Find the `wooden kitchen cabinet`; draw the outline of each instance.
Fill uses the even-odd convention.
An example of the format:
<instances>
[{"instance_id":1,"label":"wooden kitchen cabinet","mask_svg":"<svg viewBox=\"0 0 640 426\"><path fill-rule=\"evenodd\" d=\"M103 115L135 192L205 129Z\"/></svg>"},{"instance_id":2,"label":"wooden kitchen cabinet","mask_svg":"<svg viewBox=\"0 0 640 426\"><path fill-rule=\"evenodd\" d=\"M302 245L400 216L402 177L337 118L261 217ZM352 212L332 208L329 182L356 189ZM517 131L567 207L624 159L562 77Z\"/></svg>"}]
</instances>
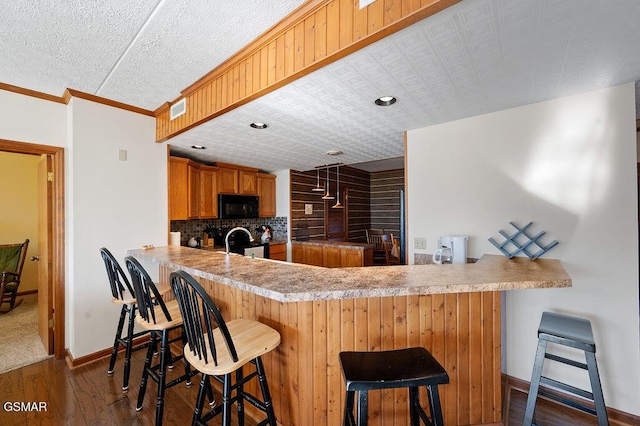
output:
<instances>
[{"instance_id":1,"label":"wooden kitchen cabinet","mask_svg":"<svg viewBox=\"0 0 640 426\"><path fill-rule=\"evenodd\" d=\"M217 177L218 169L217 167L201 165L199 169L200 177L200 209L199 218L216 218L218 215L218 200Z\"/></svg>"},{"instance_id":2,"label":"wooden kitchen cabinet","mask_svg":"<svg viewBox=\"0 0 640 426\"><path fill-rule=\"evenodd\" d=\"M257 182L257 170L251 171L243 170L239 170L239 193L243 195L255 195L258 193Z\"/></svg>"},{"instance_id":3,"label":"wooden kitchen cabinet","mask_svg":"<svg viewBox=\"0 0 640 426\"><path fill-rule=\"evenodd\" d=\"M275 182L276 176L262 173L257 173L257 192L259 199L259 217L276 217L276 189Z\"/></svg>"},{"instance_id":4,"label":"wooden kitchen cabinet","mask_svg":"<svg viewBox=\"0 0 640 426\"><path fill-rule=\"evenodd\" d=\"M354 267L371 266L373 263L373 250L372 246L367 244L343 242L337 243L328 241L316 240L308 241L292 241L292 262L332 268L341 267Z\"/></svg>"},{"instance_id":5,"label":"wooden kitchen cabinet","mask_svg":"<svg viewBox=\"0 0 640 426\"><path fill-rule=\"evenodd\" d=\"M275 260L286 261L287 259L287 251L285 243L274 244L270 243L269 246L269 259Z\"/></svg>"},{"instance_id":6,"label":"wooden kitchen cabinet","mask_svg":"<svg viewBox=\"0 0 640 426\"><path fill-rule=\"evenodd\" d=\"M186 158L170 157L168 170L169 176L168 181L169 197L169 220L184 220L197 217L200 213L200 178L198 164Z\"/></svg>"},{"instance_id":7,"label":"wooden kitchen cabinet","mask_svg":"<svg viewBox=\"0 0 640 426\"><path fill-rule=\"evenodd\" d=\"M219 168L218 175L218 192L228 194L257 195L257 174L259 169L225 163L216 163Z\"/></svg>"},{"instance_id":8,"label":"wooden kitchen cabinet","mask_svg":"<svg viewBox=\"0 0 640 426\"><path fill-rule=\"evenodd\" d=\"M238 178L239 174L239 170L237 169L226 167L219 167L218 176L218 192L228 194L235 194L239 193L239 182Z\"/></svg>"}]
</instances>

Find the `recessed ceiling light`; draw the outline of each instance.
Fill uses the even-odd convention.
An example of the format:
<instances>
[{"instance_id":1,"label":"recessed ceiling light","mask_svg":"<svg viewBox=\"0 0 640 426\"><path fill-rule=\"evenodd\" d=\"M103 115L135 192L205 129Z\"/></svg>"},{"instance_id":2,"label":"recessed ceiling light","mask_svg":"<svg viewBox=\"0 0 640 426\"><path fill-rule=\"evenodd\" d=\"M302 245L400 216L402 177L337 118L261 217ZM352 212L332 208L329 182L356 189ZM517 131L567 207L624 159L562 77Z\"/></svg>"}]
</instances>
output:
<instances>
[{"instance_id":1,"label":"recessed ceiling light","mask_svg":"<svg viewBox=\"0 0 640 426\"><path fill-rule=\"evenodd\" d=\"M202 150L206 149L206 147L199 145L192 145L191 148L196 149Z\"/></svg>"},{"instance_id":2,"label":"recessed ceiling light","mask_svg":"<svg viewBox=\"0 0 640 426\"><path fill-rule=\"evenodd\" d=\"M338 150L330 150L329 152L328 150L326 154L329 155L334 156L343 154L343 152Z\"/></svg>"},{"instance_id":3,"label":"recessed ceiling light","mask_svg":"<svg viewBox=\"0 0 640 426\"><path fill-rule=\"evenodd\" d=\"M392 96L382 96L374 101L375 104L381 106L388 106L393 104L397 102L397 98L396 98Z\"/></svg>"},{"instance_id":4,"label":"recessed ceiling light","mask_svg":"<svg viewBox=\"0 0 640 426\"><path fill-rule=\"evenodd\" d=\"M250 124L251 127L257 129L265 129L269 126L265 123L259 122L254 122Z\"/></svg>"}]
</instances>

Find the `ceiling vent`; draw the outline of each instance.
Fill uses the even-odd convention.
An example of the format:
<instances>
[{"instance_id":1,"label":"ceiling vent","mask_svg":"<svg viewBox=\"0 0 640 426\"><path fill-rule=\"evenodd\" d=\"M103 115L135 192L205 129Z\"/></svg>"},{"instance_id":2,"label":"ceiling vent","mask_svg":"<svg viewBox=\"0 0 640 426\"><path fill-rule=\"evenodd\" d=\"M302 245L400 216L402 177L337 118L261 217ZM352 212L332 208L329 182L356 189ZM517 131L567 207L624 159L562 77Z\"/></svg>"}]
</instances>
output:
<instances>
[{"instance_id":1,"label":"ceiling vent","mask_svg":"<svg viewBox=\"0 0 640 426\"><path fill-rule=\"evenodd\" d=\"M170 107L170 120L173 120L178 117L186 113L186 98L181 99L181 100Z\"/></svg>"}]
</instances>

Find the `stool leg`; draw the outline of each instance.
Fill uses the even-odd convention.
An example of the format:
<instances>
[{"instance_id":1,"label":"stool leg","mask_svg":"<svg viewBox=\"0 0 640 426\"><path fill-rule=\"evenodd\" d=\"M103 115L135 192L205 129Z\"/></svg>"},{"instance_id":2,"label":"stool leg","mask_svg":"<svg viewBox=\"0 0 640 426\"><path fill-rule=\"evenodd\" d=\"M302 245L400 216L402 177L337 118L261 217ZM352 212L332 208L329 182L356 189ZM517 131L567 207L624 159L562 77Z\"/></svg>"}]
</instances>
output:
<instances>
[{"instance_id":1,"label":"stool leg","mask_svg":"<svg viewBox=\"0 0 640 426\"><path fill-rule=\"evenodd\" d=\"M231 426L231 401L232 383L231 385L232 378L230 373L224 375L223 386L223 398L222 396L223 404L223 409L222 413L223 417L222 422L222 426Z\"/></svg>"},{"instance_id":2,"label":"stool leg","mask_svg":"<svg viewBox=\"0 0 640 426\"><path fill-rule=\"evenodd\" d=\"M132 304L129 308L129 312L128 333L126 340L125 358L124 365L123 392L128 391L129 385L130 367L130 363L132 351L133 344L134 326L134 322L136 306Z\"/></svg>"},{"instance_id":3,"label":"stool leg","mask_svg":"<svg viewBox=\"0 0 640 426\"><path fill-rule=\"evenodd\" d=\"M164 396L166 381L166 373L168 361L172 361L168 339L169 341L168 332L166 329L162 331L160 366L158 372L158 386L156 406L156 426L161 426L163 421Z\"/></svg>"},{"instance_id":4,"label":"stool leg","mask_svg":"<svg viewBox=\"0 0 640 426\"><path fill-rule=\"evenodd\" d=\"M136 409L136 411L140 411L143 407L143 403L146 390L146 387L149 375L149 370L151 367L151 360L153 356L154 351L156 347L156 334L153 332L151 332L151 340L147 350L147 354L145 359L145 363L143 369L143 373L140 385Z\"/></svg>"},{"instance_id":5,"label":"stool leg","mask_svg":"<svg viewBox=\"0 0 640 426\"><path fill-rule=\"evenodd\" d=\"M255 358L256 369L258 373L259 382L267 415L268 422L270 426L276 426L276 419L268 384L261 357Z\"/></svg>"},{"instance_id":6,"label":"stool leg","mask_svg":"<svg viewBox=\"0 0 640 426\"><path fill-rule=\"evenodd\" d=\"M608 417L602 391L595 355L595 353L589 352L585 352L585 356L591 385L598 422L598 426L605 426L609 424Z\"/></svg>"},{"instance_id":7,"label":"stool leg","mask_svg":"<svg viewBox=\"0 0 640 426\"><path fill-rule=\"evenodd\" d=\"M204 400L206 389L211 387L208 381L208 376L203 373L201 379L196 401L196 404L192 421L192 426L197 426L198 422L202 417Z\"/></svg>"},{"instance_id":8,"label":"stool leg","mask_svg":"<svg viewBox=\"0 0 640 426\"><path fill-rule=\"evenodd\" d=\"M528 426L532 425L536 402L540 384L542 372L545 356L547 344L546 340L539 339L534 364L531 381L523 423L524 426Z\"/></svg>"},{"instance_id":9,"label":"stool leg","mask_svg":"<svg viewBox=\"0 0 640 426\"><path fill-rule=\"evenodd\" d=\"M355 392L351 391L347 391L345 398L345 407L343 419L343 426L355 426L355 420L353 416L354 400L355 396Z\"/></svg>"},{"instance_id":10,"label":"stool leg","mask_svg":"<svg viewBox=\"0 0 640 426\"><path fill-rule=\"evenodd\" d=\"M367 426L368 422L368 392L365 390L359 390L358 393L357 418L357 426Z\"/></svg>"},{"instance_id":11,"label":"stool leg","mask_svg":"<svg viewBox=\"0 0 640 426\"><path fill-rule=\"evenodd\" d=\"M437 385L428 385L427 388L427 393L429 402L429 406L431 413L431 420L434 426L442 426L444 425L438 387Z\"/></svg>"},{"instance_id":12,"label":"stool leg","mask_svg":"<svg viewBox=\"0 0 640 426\"><path fill-rule=\"evenodd\" d=\"M419 399L418 387L409 387L409 394L410 416L410 426L419 426L419 417L417 407L420 404Z\"/></svg>"},{"instance_id":13,"label":"stool leg","mask_svg":"<svg viewBox=\"0 0 640 426\"><path fill-rule=\"evenodd\" d=\"M238 426L244 426L244 387L242 384L238 384L236 389L237 399L237 404ZM242 367L235 371L237 384L241 382L243 378Z\"/></svg>"},{"instance_id":14,"label":"stool leg","mask_svg":"<svg viewBox=\"0 0 640 426\"><path fill-rule=\"evenodd\" d=\"M125 319L127 312L127 306L123 304L121 311L120 317L117 328L114 341L112 352L110 360L109 367L107 372L108 376L113 374L118 351Z\"/></svg>"},{"instance_id":15,"label":"stool leg","mask_svg":"<svg viewBox=\"0 0 640 426\"><path fill-rule=\"evenodd\" d=\"M191 379L192 375L191 372L190 365L186 357L183 357L184 364L184 368L186 379L186 387L189 388L193 385ZM181 335L182 339L182 343L183 349L187 343L187 340L186 331L184 327L182 327Z\"/></svg>"}]
</instances>

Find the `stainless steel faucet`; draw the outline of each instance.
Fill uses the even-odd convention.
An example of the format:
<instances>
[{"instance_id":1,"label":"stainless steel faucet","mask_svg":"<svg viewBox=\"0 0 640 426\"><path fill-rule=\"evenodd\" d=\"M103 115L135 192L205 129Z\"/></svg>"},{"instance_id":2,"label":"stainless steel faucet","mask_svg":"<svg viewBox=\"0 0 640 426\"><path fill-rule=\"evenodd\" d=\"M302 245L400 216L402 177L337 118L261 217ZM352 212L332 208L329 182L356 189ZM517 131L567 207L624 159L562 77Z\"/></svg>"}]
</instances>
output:
<instances>
[{"instance_id":1,"label":"stainless steel faucet","mask_svg":"<svg viewBox=\"0 0 640 426\"><path fill-rule=\"evenodd\" d=\"M225 245L227 255L229 252L229 242L228 240L230 235L236 231L242 230L243 231L249 236L249 241L253 243L254 239L251 234L250 231L245 228L241 227L235 227L228 232L225 237Z\"/></svg>"}]
</instances>

